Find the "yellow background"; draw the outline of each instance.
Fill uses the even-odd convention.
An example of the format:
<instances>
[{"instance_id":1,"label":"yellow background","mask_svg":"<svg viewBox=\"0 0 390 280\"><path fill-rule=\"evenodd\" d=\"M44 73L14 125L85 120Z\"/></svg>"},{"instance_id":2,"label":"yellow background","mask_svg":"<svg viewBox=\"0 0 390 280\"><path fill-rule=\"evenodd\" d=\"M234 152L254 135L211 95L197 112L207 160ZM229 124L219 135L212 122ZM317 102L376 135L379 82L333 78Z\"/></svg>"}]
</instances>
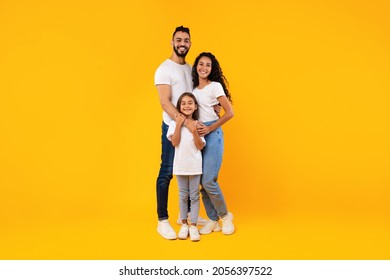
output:
<instances>
[{"instance_id":1,"label":"yellow background","mask_svg":"<svg viewBox=\"0 0 390 280\"><path fill-rule=\"evenodd\" d=\"M13 1L1 0L0 8L0 259L389 259L390 151L390 97L390 26L388 1L319 0L275 1L124 1ZM211 51L218 57L231 86L235 117L224 126L226 146L220 180L229 208L235 214L236 234L227 237L220 233L203 236L200 242L163 240L156 232L155 181L159 166L161 110L153 81L154 71L171 53L170 41L173 30L178 25L190 26L193 44L188 57L190 64L201 51ZM176 180L171 185L169 209L173 223L178 214Z\"/></svg>"}]
</instances>

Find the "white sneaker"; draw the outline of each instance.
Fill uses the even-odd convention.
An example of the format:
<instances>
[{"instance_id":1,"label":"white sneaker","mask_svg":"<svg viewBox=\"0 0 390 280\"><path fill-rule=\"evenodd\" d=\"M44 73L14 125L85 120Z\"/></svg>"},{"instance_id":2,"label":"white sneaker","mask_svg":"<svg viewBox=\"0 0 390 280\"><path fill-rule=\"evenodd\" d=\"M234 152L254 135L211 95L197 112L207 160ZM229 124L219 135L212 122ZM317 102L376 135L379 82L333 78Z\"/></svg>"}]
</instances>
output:
<instances>
[{"instance_id":1,"label":"white sneaker","mask_svg":"<svg viewBox=\"0 0 390 280\"><path fill-rule=\"evenodd\" d=\"M222 220L222 232L226 235L228 235L233 234L235 229L234 230L233 219L233 214L229 212L228 213L228 214L220 220Z\"/></svg>"},{"instance_id":2,"label":"white sneaker","mask_svg":"<svg viewBox=\"0 0 390 280\"><path fill-rule=\"evenodd\" d=\"M198 216L197 225L202 226L206 224L209 220L204 218L200 216ZM177 220L177 224L180 225L182 224L182 219L180 218L180 214L179 212L179 216ZM187 222L189 224L191 224L190 213L188 213Z\"/></svg>"},{"instance_id":3,"label":"white sneaker","mask_svg":"<svg viewBox=\"0 0 390 280\"><path fill-rule=\"evenodd\" d=\"M198 241L200 240L200 236L198 230L196 226L191 225L189 229L190 240L193 241Z\"/></svg>"},{"instance_id":4,"label":"white sneaker","mask_svg":"<svg viewBox=\"0 0 390 280\"><path fill-rule=\"evenodd\" d=\"M219 221L215 221L209 220L199 231L200 234L208 234L212 232L216 232L221 231L221 228L218 222Z\"/></svg>"},{"instance_id":5,"label":"white sneaker","mask_svg":"<svg viewBox=\"0 0 390 280\"><path fill-rule=\"evenodd\" d=\"M158 221L158 223L157 232L164 238L169 240L173 240L177 238L175 231L174 231L169 222L167 218L166 220Z\"/></svg>"},{"instance_id":6,"label":"white sneaker","mask_svg":"<svg viewBox=\"0 0 390 280\"><path fill-rule=\"evenodd\" d=\"M182 240L183 240L187 239L189 232L189 226L187 224L183 224L180 229L179 233L178 234L178 238Z\"/></svg>"},{"instance_id":7,"label":"white sneaker","mask_svg":"<svg viewBox=\"0 0 390 280\"><path fill-rule=\"evenodd\" d=\"M201 226L205 225L208 221L211 221L200 216L198 216L197 225Z\"/></svg>"}]
</instances>

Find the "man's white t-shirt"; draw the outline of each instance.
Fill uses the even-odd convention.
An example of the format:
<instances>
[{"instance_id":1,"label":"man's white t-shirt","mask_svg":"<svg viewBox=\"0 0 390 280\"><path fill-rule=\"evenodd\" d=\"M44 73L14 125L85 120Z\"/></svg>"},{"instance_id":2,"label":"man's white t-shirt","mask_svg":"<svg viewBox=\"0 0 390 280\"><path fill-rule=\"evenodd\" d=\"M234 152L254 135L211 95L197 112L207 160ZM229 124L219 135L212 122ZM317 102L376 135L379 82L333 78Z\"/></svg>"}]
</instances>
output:
<instances>
[{"instance_id":1,"label":"man's white t-shirt","mask_svg":"<svg viewBox=\"0 0 390 280\"><path fill-rule=\"evenodd\" d=\"M197 175L202 174L202 154L200 150L198 150L194 142L192 134L186 127L182 126L181 131L181 139L179 145L175 147L175 152L173 166L173 175ZM167 137L170 141L175 130L176 126L176 121L171 121L168 128ZM203 142L206 143L204 137L200 137Z\"/></svg>"},{"instance_id":2,"label":"man's white t-shirt","mask_svg":"<svg viewBox=\"0 0 390 280\"><path fill-rule=\"evenodd\" d=\"M176 63L170 59L167 59L159 66L155 73L154 81L155 85L165 84L171 86L171 100L172 104L176 107L179 96L185 92L192 92L192 88L193 86L191 73L192 69L190 65L187 63L183 65ZM168 125L172 120L168 114L163 110L163 121Z\"/></svg>"}]
</instances>

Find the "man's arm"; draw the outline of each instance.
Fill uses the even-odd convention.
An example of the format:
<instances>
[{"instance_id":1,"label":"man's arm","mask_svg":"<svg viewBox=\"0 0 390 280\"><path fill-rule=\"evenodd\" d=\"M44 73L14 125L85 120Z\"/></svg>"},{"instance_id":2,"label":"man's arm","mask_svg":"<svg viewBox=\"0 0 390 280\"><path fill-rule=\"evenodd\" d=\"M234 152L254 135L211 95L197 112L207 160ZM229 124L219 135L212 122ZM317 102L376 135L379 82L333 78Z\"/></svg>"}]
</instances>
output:
<instances>
[{"instance_id":1,"label":"man's arm","mask_svg":"<svg viewBox=\"0 0 390 280\"><path fill-rule=\"evenodd\" d=\"M174 120L175 120L175 116L179 113L175 106L172 104L171 99L171 86L166 84L158 84L160 85L156 85L160 100L160 104L163 110Z\"/></svg>"}]
</instances>

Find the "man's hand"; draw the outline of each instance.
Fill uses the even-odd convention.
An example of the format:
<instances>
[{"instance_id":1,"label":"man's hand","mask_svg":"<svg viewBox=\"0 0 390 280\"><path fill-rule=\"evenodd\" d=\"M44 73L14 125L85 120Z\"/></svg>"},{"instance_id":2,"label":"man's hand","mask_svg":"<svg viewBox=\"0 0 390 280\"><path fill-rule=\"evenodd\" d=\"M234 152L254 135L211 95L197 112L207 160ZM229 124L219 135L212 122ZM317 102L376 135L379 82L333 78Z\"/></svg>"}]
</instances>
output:
<instances>
[{"instance_id":1,"label":"man's hand","mask_svg":"<svg viewBox=\"0 0 390 280\"><path fill-rule=\"evenodd\" d=\"M222 106L219 104L215 105L214 104L213 108L215 112L218 116L219 118L220 114L221 110L222 110Z\"/></svg>"}]
</instances>

